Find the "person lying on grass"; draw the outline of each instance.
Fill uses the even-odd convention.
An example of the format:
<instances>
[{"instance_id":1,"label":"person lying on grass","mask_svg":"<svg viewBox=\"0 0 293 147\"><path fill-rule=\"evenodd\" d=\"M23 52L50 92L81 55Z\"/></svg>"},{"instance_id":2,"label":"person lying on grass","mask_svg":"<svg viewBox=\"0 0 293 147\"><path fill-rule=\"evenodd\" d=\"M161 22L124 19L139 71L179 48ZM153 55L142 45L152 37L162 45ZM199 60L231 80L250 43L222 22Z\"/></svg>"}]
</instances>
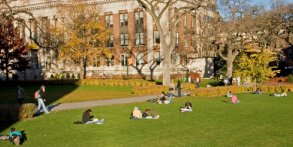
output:
<instances>
[{"instance_id":1,"label":"person lying on grass","mask_svg":"<svg viewBox=\"0 0 293 147\"><path fill-rule=\"evenodd\" d=\"M98 120L100 119L94 118L93 114L92 116L92 111L91 109L87 109L87 110L83 112L82 119L82 121L77 121L73 123L78 124L102 124L104 123L104 119Z\"/></svg>"},{"instance_id":2,"label":"person lying on grass","mask_svg":"<svg viewBox=\"0 0 293 147\"><path fill-rule=\"evenodd\" d=\"M236 95L232 95L231 99L231 103L234 104L240 103L240 102L237 97Z\"/></svg>"},{"instance_id":3,"label":"person lying on grass","mask_svg":"<svg viewBox=\"0 0 293 147\"><path fill-rule=\"evenodd\" d=\"M16 145L18 145L22 142L23 136L21 132L22 131L18 131L14 128L11 128L11 130L9 134L9 138L12 143Z\"/></svg>"},{"instance_id":4,"label":"person lying on grass","mask_svg":"<svg viewBox=\"0 0 293 147\"><path fill-rule=\"evenodd\" d=\"M274 93L273 96L278 97L286 97L287 95L287 93L285 92L281 93Z\"/></svg>"},{"instance_id":5,"label":"person lying on grass","mask_svg":"<svg viewBox=\"0 0 293 147\"><path fill-rule=\"evenodd\" d=\"M142 118L142 114L139 108L140 107L134 107L133 111L132 111L130 119L137 120L137 119L141 119Z\"/></svg>"},{"instance_id":6,"label":"person lying on grass","mask_svg":"<svg viewBox=\"0 0 293 147\"><path fill-rule=\"evenodd\" d=\"M190 102L186 102L185 105L185 107L181 107L180 110L180 112L191 112L192 110L192 103Z\"/></svg>"},{"instance_id":7,"label":"person lying on grass","mask_svg":"<svg viewBox=\"0 0 293 147\"><path fill-rule=\"evenodd\" d=\"M160 117L154 110L150 109L145 109L145 110L142 115L143 118L148 119L158 119Z\"/></svg>"}]
</instances>

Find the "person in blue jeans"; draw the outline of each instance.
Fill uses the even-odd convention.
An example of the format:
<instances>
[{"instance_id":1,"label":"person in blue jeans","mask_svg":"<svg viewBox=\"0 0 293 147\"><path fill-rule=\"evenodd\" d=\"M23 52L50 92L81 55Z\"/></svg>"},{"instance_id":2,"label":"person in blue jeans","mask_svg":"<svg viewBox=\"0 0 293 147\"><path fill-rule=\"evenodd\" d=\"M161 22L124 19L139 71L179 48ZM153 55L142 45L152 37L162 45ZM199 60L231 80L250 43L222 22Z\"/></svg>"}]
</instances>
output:
<instances>
[{"instance_id":1,"label":"person in blue jeans","mask_svg":"<svg viewBox=\"0 0 293 147\"><path fill-rule=\"evenodd\" d=\"M38 105L37 111L39 112L42 106L42 108L45 114L49 114L49 113L44 103L45 93L45 87L43 84L38 91L38 92L39 95L34 97L37 97Z\"/></svg>"}]
</instances>

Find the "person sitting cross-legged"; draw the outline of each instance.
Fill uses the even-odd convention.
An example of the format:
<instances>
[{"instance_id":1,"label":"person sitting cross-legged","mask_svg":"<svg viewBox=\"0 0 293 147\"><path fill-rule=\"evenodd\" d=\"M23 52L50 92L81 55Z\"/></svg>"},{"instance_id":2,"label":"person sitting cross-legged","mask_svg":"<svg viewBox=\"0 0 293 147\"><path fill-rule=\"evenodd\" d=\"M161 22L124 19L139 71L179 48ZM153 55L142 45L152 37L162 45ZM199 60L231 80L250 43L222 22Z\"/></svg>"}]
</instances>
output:
<instances>
[{"instance_id":1,"label":"person sitting cross-legged","mask_svg":"<svg viewBox=\"0 0 293 147\"><path fill-rule=\"evenodd\" d=\"M77 121L73 123L76 124L102 124L104 123L104 119L98 120L100 119L94 118L93 114L92 116L92 111L91 109L87 109L87 110L83 112L82 119L82 121Z\"/></svg>"},{"instance_id":2,"label":"person sitting cross-legged","mask_svg":"<svg viewBox=\"0 0 293 147\"><path fill-rule=\"evenodd\" d=\"M240 103L240 102L237 97L236 95L232 95L231 99L231 103L234 104Z\"/></svg>"}]
</instances>

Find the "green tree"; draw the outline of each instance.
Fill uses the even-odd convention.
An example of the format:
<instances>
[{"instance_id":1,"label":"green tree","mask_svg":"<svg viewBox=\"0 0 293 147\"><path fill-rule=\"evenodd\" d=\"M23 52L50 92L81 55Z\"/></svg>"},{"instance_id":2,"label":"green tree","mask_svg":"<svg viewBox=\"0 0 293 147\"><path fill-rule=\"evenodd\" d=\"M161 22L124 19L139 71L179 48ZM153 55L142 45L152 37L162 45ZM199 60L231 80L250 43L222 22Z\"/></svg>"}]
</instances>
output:
<instances>
[{"instance_id":1,"label":"green tree","mask_svg":"<svg viewBox=\"0 0 293 147\"><path fill-rule=\"evenodd\" d=\"M276 54L272 52L265 49L261 51L262 52L245 53L240 57L238 69L235 70L234 73L236 76L240 76L242 80L249 80L253 82L256 88L257 84L258 84L263 82L267 80L271 77L273 77L280 71L276 70L273 70L274 66L270 66L270 63L276 60Z\"/></svg>"}]
</instances>

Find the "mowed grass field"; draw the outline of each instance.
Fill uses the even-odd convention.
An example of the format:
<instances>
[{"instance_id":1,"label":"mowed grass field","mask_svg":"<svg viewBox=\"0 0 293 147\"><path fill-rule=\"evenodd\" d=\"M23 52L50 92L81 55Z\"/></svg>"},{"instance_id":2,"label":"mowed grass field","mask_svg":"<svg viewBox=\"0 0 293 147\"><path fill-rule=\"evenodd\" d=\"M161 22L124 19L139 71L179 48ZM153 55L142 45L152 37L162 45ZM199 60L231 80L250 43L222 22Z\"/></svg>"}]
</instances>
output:
<instances>
[{"instance_id":1,"label":"mowed grass field","mask_svg":"<svg viewBox=\"0 0 293 147\"><path fill-rule=\"evenodd\" d=\"M241 102L235 105L228 103L229 99L225 97L203 98L194 97L184 98L176 98L172 104L165 105L161 105L153 103L141 103L117 105L97 107L92 108L93 113L96 117L105 119L105 124L101 125L92 124L88 125L73 124L74 121L80 120L84 109L68 110L64 111L54 112L31 119L20 121L10 127L14 127L19 130L24 130L27 135L27 141L24 142L23 146L40 146L44 147L49 146L69 147L74 146L82 147L87 146L140 146L144 147L161 146L220 147L234 147L238 146L261 147L293 147L293 93L289 93L288 97L274 97L267 94L258 95L250 94L239 94L238 98ZM148 108L152 108L160 115L160 119L154 120L130 120L129 118L134 106L139 106L142 110ZM187 100L193 103L193 112L187 113L179 113L179 107L184 105ZM7 141L0 141L0 146L8 146L11 144ZM8 134L10 128L8 128L0 134Z\"/></svg>"},{"instance_id":2,"label":"mowed grass field","mask_svg":"<svg viewBox=\"0 0 293 147\"><path fill-rule=\"evenodd\" d=\"M130 97L135 96L132 94L131 87L129 86L97 86L85 85L81 86L75 85L46 85L46 96L47 104L52 103L62 103L75 102L93 100L108 99L117 98ZM1 87L0 90L0 102L3 103L17 103L16 98L16 94L17 90L16 87ZM22 86L24 89L26 93L28 98L25 99L25 102L30 102L34 103L35 101L33 97L33 92L40 88L38 87L40 86L35 86L25 85L27 86Z\"/></svg>"}]
</instances>

